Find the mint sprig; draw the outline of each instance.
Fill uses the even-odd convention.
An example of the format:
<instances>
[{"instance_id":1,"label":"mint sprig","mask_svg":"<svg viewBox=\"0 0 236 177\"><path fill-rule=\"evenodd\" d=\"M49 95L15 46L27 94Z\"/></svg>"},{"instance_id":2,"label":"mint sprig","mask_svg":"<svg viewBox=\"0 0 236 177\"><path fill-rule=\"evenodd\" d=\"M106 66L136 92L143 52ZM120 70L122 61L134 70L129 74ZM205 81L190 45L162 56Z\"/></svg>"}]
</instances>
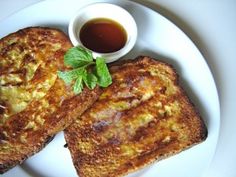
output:
<instances>
[{"instance_id":1,"label":"mint sprig","mask_svg":"<svg viewBox=\"0 0 236 177\"><path fill-rule=\"evenodd\" d=\"M68 50L64 56L64 61L65 65L70 66L73 68L83 67L84 66L92 62L93 62L93 58L92 53L88 50L85 49L81 47L73 47Z\"/></svg>"},{"instance_id":2,"label":"mint sprig","mask_svg":"<svg viewBox=\"0 0 236 177\"><path fill-rule=\"evenodd\" d=\"M73 83L73 89L76 94L77 94L81 93L84 87L84 83L89 89L93 89L95 88L97 84L102 87L106 87L110 85L112 83L112 79L106 64L104 58L100 57L98 57L94 60L93 55L92 57L92 52L82 47L78 46L72 48L68 50L64 56L64 61L65 65L72 67L74 69L67 71L58 71L58 75L67 85Z\"/></svg>"},{"instance_id":3,"label":"mint sprig","mask_svg":"<svg viewBox=\"0 0 236 177\"><path fill-rule=\"evenodd\" d=\"M107 83L110 83L111 79L111 77L108 69L105 63L105 60L103 58L99 57L97 57L96 60L96 76L98 77L98 81L97 82L99 86L103 87L107 87Z\"/></svg>"}]
</instances>

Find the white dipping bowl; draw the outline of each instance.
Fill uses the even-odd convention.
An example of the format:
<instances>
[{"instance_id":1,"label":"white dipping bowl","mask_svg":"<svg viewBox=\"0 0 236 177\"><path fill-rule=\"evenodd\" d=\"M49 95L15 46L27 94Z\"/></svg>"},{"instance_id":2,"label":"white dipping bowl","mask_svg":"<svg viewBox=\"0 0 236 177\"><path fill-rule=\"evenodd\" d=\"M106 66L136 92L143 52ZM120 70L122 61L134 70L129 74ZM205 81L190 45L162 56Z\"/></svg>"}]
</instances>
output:
<instances>
[{"instance_id":1,"label":"white dipping bowl","mask_svg":"<svg viewBox=\"0 0 236 177\"><path fill-rule=\"evenodd\" d=\"M125 44L124 47L117 51L109 53L100 53L93 51L90 48L89 50L93 52L93 56L94 58L99 57L103 57L105 58L107 63L113 62L114 61L120 58L126 54L132 49L135 44L137 37L137 27L136 23L134 19L129 12L124 9L121 7L113 4L107 3L93 3L82 8L74 15L70 21L68 29L69 33L69 36L71 41L74 46L82 46L86 48L82 43L79 36L81 28L82 28L85 23L93 19L100 18L105 18L110 19L117 22L121 25L122 25L125 30L127 34L127 39Z\"/></svg>"}]
</instances>

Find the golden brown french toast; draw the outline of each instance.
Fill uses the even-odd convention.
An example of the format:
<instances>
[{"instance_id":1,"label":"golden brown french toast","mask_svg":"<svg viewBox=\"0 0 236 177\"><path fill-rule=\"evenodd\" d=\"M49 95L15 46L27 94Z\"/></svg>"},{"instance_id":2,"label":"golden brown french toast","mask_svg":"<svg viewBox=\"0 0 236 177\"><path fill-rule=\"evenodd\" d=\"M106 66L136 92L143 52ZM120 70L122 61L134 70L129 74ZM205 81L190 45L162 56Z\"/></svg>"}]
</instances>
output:
<instances>
[{"instance_id":1,"label":"golden brown french toast","mask_svg":"<svg viewBox=\"0 0 236 177\"><path fill-rule=\"evenodd\" d=\"M63 58L65 53L72 45L68 37L62 32L56 29L39 27L32 27L20 30L5 37L0 40L0 173L3 173L14 166L22 162L28 157L41 150L56 133L62 130L70 124L76 117L80 115L97 99L100 92L99 87L91 91L85 88L81 94L75 95L70 87L65 85L64 81L57 78L57 71L66 69Z\"/></svg>"},{"instance_id":2,"label":"golden brown french toast","mask_svg":"<svg viewBox=\"0 0 236 177\"><path fill-rule=\"evenodd\" d=\"M207 136L207 130L203 121L191 102L181 87L179 86L177 73L170 65L147 57L140 57L134 60L129 60L122 64L109 68L112 74L113 84L106 88L97 101L81 116L64 131L66 140L77 172L80 177L115 177L125 175L157 160L157 161L182 151L192 146L205 140Z\"/></svg>"}]
</instances>

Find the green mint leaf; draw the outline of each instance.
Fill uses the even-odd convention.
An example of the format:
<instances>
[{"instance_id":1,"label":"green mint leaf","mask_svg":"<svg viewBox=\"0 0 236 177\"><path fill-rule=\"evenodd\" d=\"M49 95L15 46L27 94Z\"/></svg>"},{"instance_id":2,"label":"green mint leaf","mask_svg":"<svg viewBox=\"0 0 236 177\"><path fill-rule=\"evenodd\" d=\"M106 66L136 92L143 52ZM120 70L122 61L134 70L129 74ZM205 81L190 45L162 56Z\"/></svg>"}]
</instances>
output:
<instances>
[{"instance_id":1,"label":"green mint leaf","mask_svg":"<svg viewBox=\"0 0 236 177\"><path fill-rule=\"evenodd\" d=\"M112 83L112 79L106 64L104 58L100 57L97 57L96 60L96 74L98 78L98 82L97 82L99 86L103 87L107 87L108 86Z\"/></svg>"},{"instance_id":2,"label":"green mint leaf","mask_svg":"<svg viewBox=\"0 0 236 177\"><path fill-rule=\"evenodd\" d=\"M76 94L78 94L82 92L84 85L82 84L85 84L89 89L93 89L95 88L97 84L102 87L106 87L110 85L112 83L112 79L106 64L104 58L100 57L97 57L95 63L92 54L93 53L84 48L80 47L74 47L70 49L69 49L64 56L64 61L65 65L71 66L73 69L68 71L58 71L58 77L62 79L63 79L66 84L70 84L73 83L73 89ZM91 66L91 65L95 65L96 66Z\"/></svg>"},{"instance_id":3,"label":"green mint leaf","mask_svg":"<svg viewBox=\"0 0 236 177\"><path fill-rule=\"evenodd\" d=\"M73 68L77 68L88 64L94 61L93 60L92 52L84 48L80 47L73 47L68 50L64 56L64 61L65 65L71 66Z\"/></svg>"},{"instance_id":4,"label":"green mint leaf","mask_svg":"<svg viewBox=\"0 0 236 177\"><path fill-rule=\"evenodd\" d=\"M58 74L59 78L63 79L66 84L69 84L79 76L83 75L84 71L85 73L85 68L76 68L78 69L69 70L71 71L67 71L61 72L63 71L58 71Z\"/></svg>"},{"instance_id":5,"label":"green mint leaf","mask_svg":"<svg viewBox=\"0 0 236 177\"><path fill-rule=\"evenodd\" d=\"M81 75L79 76L78 76L75 82L73 89L74 93L78 94L82 92L83 88L82 75Z\"/></svg>"},{"instance_id":6,"label":"green mint leaf","mask_svg":"<svg viewBox=\"0 0 236 177\"><path fill-rule=\"evenodd\" d=\"M97 81L98 80L96 76L92 73L85 72L83 75L83 80L86 86L90 89L94 89L96 87Z\"/></svg>"}]
</instances>

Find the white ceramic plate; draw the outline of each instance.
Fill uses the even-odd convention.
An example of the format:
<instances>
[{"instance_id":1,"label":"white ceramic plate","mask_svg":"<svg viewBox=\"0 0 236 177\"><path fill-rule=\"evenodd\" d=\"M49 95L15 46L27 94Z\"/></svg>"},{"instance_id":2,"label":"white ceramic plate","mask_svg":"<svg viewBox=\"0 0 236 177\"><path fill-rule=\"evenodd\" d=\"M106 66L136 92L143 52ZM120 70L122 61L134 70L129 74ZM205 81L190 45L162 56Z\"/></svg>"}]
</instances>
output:
<instances>
[{"instance_id":1,"label":"white ceramic plate","mask_svg":"<svg viewBox=\"0 0 236 177\"><path fill-rule=\"evenodd\" d=\"M210 163L213 157L218 137L220 118L219 102L215 84L211 73L204 58L190 39L174 24L158 13L148 8L129 1L125 1L111 0L110 2L117 4L128 10L132 14L136 21L138 26L138 38L137 43L131 52L124 58L133 58L139 55L148 55L152 57L157 58L172 64L177 70L180 76L180 80L182 85L187 92L193 102L199 110L208 127L208 138L202 143L177 155L153 164L135 173L128 175L134 177L138 176L149 177L198 177L202 176ZM60 28L67 33L67 27L71 16L83 5L96 1L60 0L48 0L31 6L20 11L0 22L1 29L0 36L1 37L25 27L34 26L47 26ZM39 153L25 161L22 165L15 168L4 174L3 177L17 176L20 177L77 177L76 173L72 163L68 149L63 147L65 142L61 131L50 144Z\"/></svg>"}]
</instances>

